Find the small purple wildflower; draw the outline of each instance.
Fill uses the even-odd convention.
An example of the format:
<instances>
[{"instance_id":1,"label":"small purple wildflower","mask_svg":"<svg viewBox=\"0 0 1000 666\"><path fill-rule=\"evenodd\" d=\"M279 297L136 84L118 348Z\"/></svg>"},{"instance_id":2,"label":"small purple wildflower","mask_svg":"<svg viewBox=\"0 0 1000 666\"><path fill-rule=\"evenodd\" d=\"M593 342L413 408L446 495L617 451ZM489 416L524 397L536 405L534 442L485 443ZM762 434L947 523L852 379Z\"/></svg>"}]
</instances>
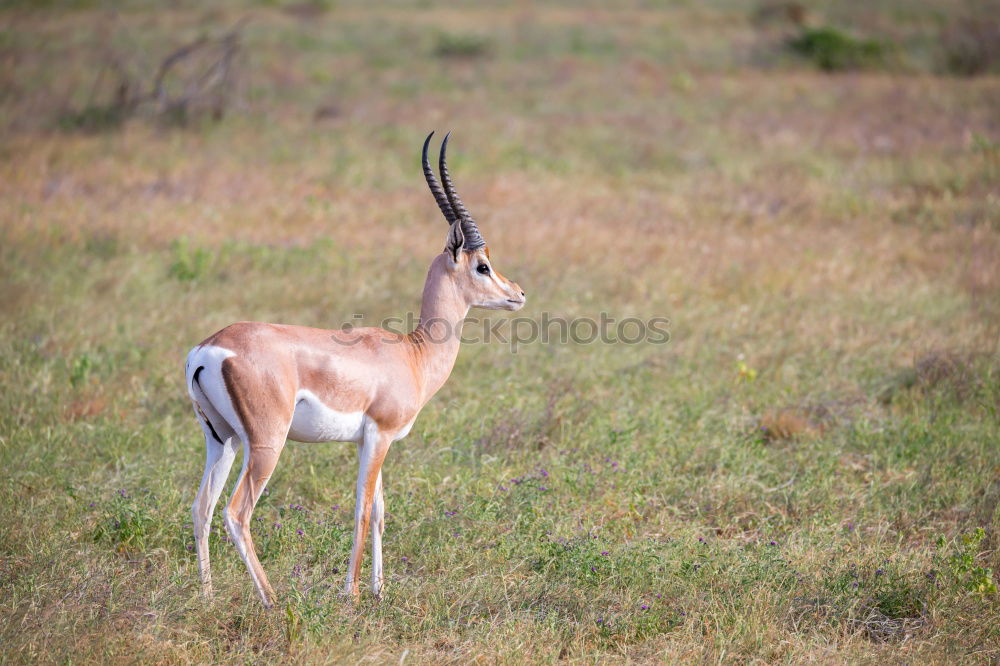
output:
<instances>
[{"instance_id":1,"label":"small purple wildflower","mask_svg":"<svg viewBox=\"0 0 1000 666\"><path fill-rule=\"evenodd\" d=\"M875 576L880 576L884 574L886 572L882 569L880 568L875 571Z\"/></svg>"},{"instance_id":2,"label":"small purple wildflower","mask_svg":"<svg viewBox=\"0 0 1000 666\"><path fill-rule=\"evenodd\" d=\"M543 491L547 491L549 489L545 486L538 486L539 490Z\"/></svg>"},{"instance_id":3,"label":"small purple wildflower","mask_svg":"<svg viewBox=\"0 0 1000 666\"><path fill-rule=\"evenodd\" d=\"M282 523L278 522L274 522L273 527L276 529L281 529L282 527Z\"/></svg>"},{"instance_id":4,"label":"small purple wildflower","mask_svg":"<svg viewBox=\"0 0 1000 666\"><path fill-rule=\"evenodd\" d=\"M592 572L596 572L596 566L591 566L590 569Z\"/></svg>"},{"instance_id":5,"label":"small purple wildflower","mask_svg":"<svg viewBox=\"0 0 1000 666\"><path fill-rule=\"evenodd\" d=\"M194 549L194 548L191 544L187 545L187 550L189 551L193 551Z\"/></svg>"},{"instance_id":6,"label":"small purple wildflower","mask_svg":"<svg viewBox=\"0 0 1000 666\"><path fill-rule=\"evenodd\" d=\"M603 556L607 556L610 554L609 551L602 551L601 554Z\"/></svg>"},{"instance_id":7,"label":"small purple wildflower","mask_svg":"<svg viewBox=\"0 0 1000 666\"><path fill-rule=\"evenodd\" d=\"M604 619L602 618L597 618L596 621L597 624L602 624L604 623Z\"/></svg>"},{"instance_id":8,"label":"small purple wildflower","mask_svg":"<svg viewBox=\"0 0 1000 666\"><path fill-rule=\"evenodd\" d=\"M544 478L546 478L550 475L549 474L543 467L540 471L540 475Z\"/></svg>"},{"instance_id":9,"label":"small purple wildflower","mask_svg":"<svg viewBox=\"0 0 1000 666\"><path fill-rule=\"evenodd\" d=\"M89 507L94 507L95 505L95 503L94 502L90 502L89 505Z\"/></svg>"},{"instance_id":10,"label":"small purple wildflower","mask_svg":"<svg viewBox=\"0 0 1000 666\"><path fill-rule=\"evenodd\" d=\"M499 488L499 490L505 492L509 490L509 488L502 485L500 485Z\"/></svg>"},{"instance_id":11,"label":"small purple wildflower","mask_svg":"<svg viewBox=\"0 0 1000 666\"><path fill-rule=\"evenodd\" d=\"M657 595L656 593L656 598L662 598L662 593L658 593Z\"/></svg>"},{"instance_id":12,"label":"small purple wildflower","mask_svg":"<svg viewBox=\"0 0 1000 666\"><path fill-rule=\"evenodd\" d=\"M304 536L304 531L300 528L296 530L297 535L301 537Z\"/></svg>"},{"instance_id":13,"label":"small purple wildflower","mask_svg":"<svg viewBox=\"0 0 1000 666\"><path fill-rule=\"evenodd\" d=\"M772 540L770 542L769 540L768 546L776 546L778 545L776 541Z\"/></svg>"},{"instance_id":14,"label":"small purple wildflower","mask_svg":"<svg viewBox=\"0 0 1000 666\"><path fill-rule=\"evenodd\" d=\"M855 589L859 587L859 583L856 581L855 580L852 584L852 588L856 588Z\"/></svg>"},{"instance_id":15,"label":"small purple wildflower","mask_svg":"<svg viewBox=\"0 0 1000 666\"><path fill-rule=\"evenodd\" d=\"M641 605L641 610L645 611L649 610L650 606L646 604L642 604L644 605Z\"/></svg>"},{"instance_id":16,"label":"small purple wildflower","mask_svg":"<svg viewBox=\"0 0 1000 666\"><path fill-rule=\"evenodd\" d=\"M405 556L404 555L401 559L402 562L408 562L408 558Z\"/></svg>"},{"instance_id":17,"label":"small purple wildflower","mask_svg":"<svg viewBox=\"0 0 1000 666\"><path fill-rule=\"evenodd\" d=\"M128 496L126 489L120 489L118 492L120 496L124 498Z\"/></svg>"},{"instance_id":18,"label":"small purple wildflower","mask_svg":"<svg viewBox=\"0 0 1000 666\"><path fill-rule=\"evenodd\" d=\"M699 537L698 541L702 543L706 543L706 539L705 541L704 537Z\"/></svg>"}]
</instances>

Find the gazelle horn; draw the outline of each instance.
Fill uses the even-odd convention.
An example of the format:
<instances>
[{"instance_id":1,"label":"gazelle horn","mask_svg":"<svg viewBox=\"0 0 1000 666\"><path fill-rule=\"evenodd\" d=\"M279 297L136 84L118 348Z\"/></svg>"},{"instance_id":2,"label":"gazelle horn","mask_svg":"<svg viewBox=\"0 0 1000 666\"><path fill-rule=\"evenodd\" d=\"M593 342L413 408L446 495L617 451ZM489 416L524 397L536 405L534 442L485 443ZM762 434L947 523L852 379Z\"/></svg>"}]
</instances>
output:
<instances>
[{"instance_id":1,"label":"gazelle horn","mask_svg":"<svg viewBox=\"0 0 1000 666\"><path fill-rule=\"evenodd\" d=\"M480 233L476 223L456 192L448 171L446 163L446 152L448 140L450 136L450 131L445 137L441 146L439 161L439 170L446 195L453 213L461 223L465 240L463 246L467 250L476 250L485 246L486 244Z\"/></svg>"},{"instance_id":2,"label":"gazelle horn","mask_svg":"<svg viewBox=\"0 0 1000 666\"><path fill-rule=\"evenodd\" d=\"M434 134L433 130L427 137L423 145L422 156L422 165L425 178L430 190L443 214L450 225L459 219L453 210L448 198L437 179L431 166L428 156L428 152L429 142Z\"/></svg>"}]
</instances>

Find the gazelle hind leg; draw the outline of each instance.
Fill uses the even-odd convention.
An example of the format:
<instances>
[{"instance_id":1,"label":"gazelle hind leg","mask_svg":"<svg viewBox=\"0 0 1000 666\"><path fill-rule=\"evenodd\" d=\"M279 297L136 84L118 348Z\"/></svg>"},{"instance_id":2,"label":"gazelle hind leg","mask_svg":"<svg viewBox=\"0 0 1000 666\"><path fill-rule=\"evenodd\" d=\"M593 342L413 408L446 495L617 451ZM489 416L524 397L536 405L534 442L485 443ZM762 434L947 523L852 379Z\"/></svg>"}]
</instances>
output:
<instances>
[{"instance_id":1,"label":"gazelle hind leg","mask_svg":"<svg viewBox=\"0 0 1000 666\"><path fill-rule=\"evenodd\" d=\"M372 576L371 587L373 594L378 598L381 594L384 582L382 551L382 537L384 530L384 521L385 509L383 491L382 474L380 469L375 482L371 515L372 557Z\"/></svg>"},{"instance_id":2,"label":"gazelle hind leg","mask_svg":"<svg viewBox=\"0 0 1000 666\"><path fill-rule=\"evenodd\" d=\"M231 469L236 453L234 439L231 434L221 443L205 424L201 423L205 430L206 452L206 461L202 481L192 506L192 520L195 540L196 554L203 595L207 598L211 598L213 594L211 575L208 538L211 526L211 518Z\"/></svg>"},{"instance_id":3,"label":"gazelle hind leg","mask_svg":"<svg viewBox=\"0 0 1000 666\"><path fill-rule=\"evenodd\" d=\"M244 444L244 461L240 477L224 513L225 523L231 539L236 547L248 570L258 592L265 606L271 608L275 599L275 594L257 557L250 531L250 524L254 508L270 477L273 472L285 443L286 430L279 435L273 435L265 440Z\"/></svg>"},{"instance_id":4,"label":"gazelle hind leg","mask_svg":"<svg viewBox=\"0 0 1000 666\"><path fill-rule=\"evenodd\" d=\"M344 593L353 599L359 596L359 581L365 538L371 522L376 484L384 459L392 440L391 436L382 435L373 421L365 425L364 441L359 447L359 468L356 489L355 524L352 549L349 561Z\"/></svg>"}]
</instances>

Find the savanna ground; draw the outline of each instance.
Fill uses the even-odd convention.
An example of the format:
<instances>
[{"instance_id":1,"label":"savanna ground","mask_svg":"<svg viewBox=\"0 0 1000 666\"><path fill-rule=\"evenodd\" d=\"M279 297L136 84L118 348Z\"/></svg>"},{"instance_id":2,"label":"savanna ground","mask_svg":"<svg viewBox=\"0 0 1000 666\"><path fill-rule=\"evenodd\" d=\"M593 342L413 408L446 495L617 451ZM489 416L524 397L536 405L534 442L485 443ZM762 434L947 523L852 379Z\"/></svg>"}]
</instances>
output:
<instances>
[{"instance_id":1,"label":"savanna ground","mask_svg":"<svg viewBox=\"0 0 1000 666\"><path fill-rule=\"evenodd\" d=\"M884 0L761 12L753 4L721 1L610 10L569 4L499 6L256 5L173 3L167 8L15 3L0 12L0 221L0 396L0 662L486 661L986 661L1000 659L1000 613L992 573L1000 563L1000 359L1000 81L995 72L960 78L940 65L940 34L951 17L986 6ZM452 174L483 229L497 266L529 292L525 316L670 318L669 344L538 343L465 345L450 381L386 460L386 594L353 607L338 596L350 540L356 453L353 444L289 445L256 513L257 548L282 601L265 612L217 514L211 540L217 598L200 599L188 510L202 472L204 444L183 387L182 359L190 346L234 320L267 320L332 328L362 313L366 324L416 311L425 269L447 232L420 175L417 150L429 129L453 130ZM220 120L108 114L114 76L94 82L103 54L113 51L144 86L165 54L201 34L220 34L244 18L237 101ZM896 45L881 62L829 73L785 47L804 8L806 23L833 24Z\"/></svg>"}]
</instances>

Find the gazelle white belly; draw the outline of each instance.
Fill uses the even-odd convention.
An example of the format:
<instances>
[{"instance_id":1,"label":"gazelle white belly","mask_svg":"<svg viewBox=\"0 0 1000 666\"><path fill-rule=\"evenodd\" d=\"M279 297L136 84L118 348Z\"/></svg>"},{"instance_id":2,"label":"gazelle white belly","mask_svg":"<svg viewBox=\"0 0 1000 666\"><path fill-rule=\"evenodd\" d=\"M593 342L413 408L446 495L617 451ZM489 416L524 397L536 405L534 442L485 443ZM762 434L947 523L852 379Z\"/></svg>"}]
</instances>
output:
<instances>
[{"instance_id":1,"label":"gazelle white belly","mask_svg":"<svg viewBox=\"0 0 1000 666\"><path fill-rule=\"evenodd\" d=\"M299 442L326 442L330 441L357 442L362 440L365 417L363 411L351 412L342 412L329 408L313 393L305 389L300 389L296 395L296 402L288 438Z\"/></svg>"}]
</instances>

